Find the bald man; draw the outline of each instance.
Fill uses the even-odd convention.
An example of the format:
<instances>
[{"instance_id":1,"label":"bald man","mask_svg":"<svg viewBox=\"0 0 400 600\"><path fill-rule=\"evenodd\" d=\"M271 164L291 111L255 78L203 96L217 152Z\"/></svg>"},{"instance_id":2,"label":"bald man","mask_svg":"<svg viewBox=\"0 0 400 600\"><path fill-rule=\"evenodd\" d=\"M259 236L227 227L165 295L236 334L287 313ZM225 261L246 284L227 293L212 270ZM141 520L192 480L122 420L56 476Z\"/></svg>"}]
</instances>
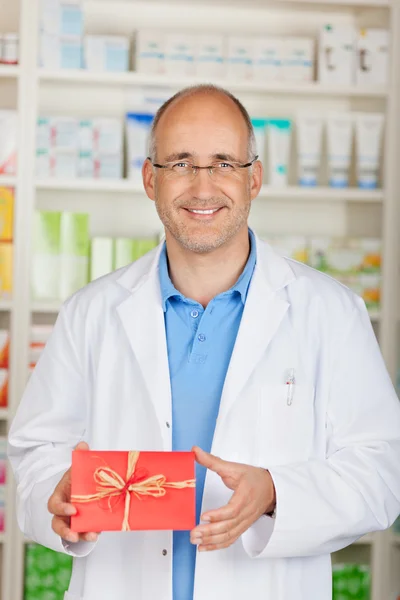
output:
<instances>
[{"instance_id":1,"label":"bald man","mask_svg":"<svg viewBox=\"0 0 400 600\"><path fill-rule=\"evenodd\" d=\"M67 600L211 600L252 598L270 600L329 600L331 596L330 553L350 544L366 532L389 527L400 510L400 413L397 398L384 367L363 302L342 286L312 269L278 256L247 227L251 203L261 189L263 175L250 118L242 104L227 91L211 86L199 86L181 91L161 107L154 120L143 175L144 186L165 228L166 242L134 264L92 283L65 302L52 336L28 386L10 433L9 454L19 486L19 524L28 537L76 558ZM71 500L71 450L75 448L194 451L197 463L196 484L196 526L193 531L112 533L88 532L80 535L70 529L70 517L80 510Z\"/></svg>"}]
</instances>

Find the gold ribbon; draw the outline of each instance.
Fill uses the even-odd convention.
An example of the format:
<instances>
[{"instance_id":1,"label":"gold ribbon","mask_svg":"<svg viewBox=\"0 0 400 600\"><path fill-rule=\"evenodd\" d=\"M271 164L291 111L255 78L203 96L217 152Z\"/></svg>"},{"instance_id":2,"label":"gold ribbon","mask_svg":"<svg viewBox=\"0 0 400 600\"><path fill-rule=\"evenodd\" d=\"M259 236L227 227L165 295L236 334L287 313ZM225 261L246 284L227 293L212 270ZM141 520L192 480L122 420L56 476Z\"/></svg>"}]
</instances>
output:
<instances>
[{"instance_id":1,"label":"gold ribbon","mask_svg":"<svg viewBox=\"0 0 400 600\"><path fill-rule=\"evenodd\" d=\"M128 454L128 462L126 480L110 467L100 467L95 470L94 475L94 479L97 485L96 489L96 493L87 495L73 495L70 502L81 503L86 503L103 499L108 498L108 504L111 511L112 509L110 502L113 497L119 497L125 494L125 498L124 517L121 531L129 531L129 517L131 497L131 491L138 499L141 496L164 497L166 493L166 488L176 489L195 488L195 479L177 482L167 482L165 475L153 475L141 481L134 481L136 466L139 458L140 452L131 450Z\"/></svg>"}]
</instances>

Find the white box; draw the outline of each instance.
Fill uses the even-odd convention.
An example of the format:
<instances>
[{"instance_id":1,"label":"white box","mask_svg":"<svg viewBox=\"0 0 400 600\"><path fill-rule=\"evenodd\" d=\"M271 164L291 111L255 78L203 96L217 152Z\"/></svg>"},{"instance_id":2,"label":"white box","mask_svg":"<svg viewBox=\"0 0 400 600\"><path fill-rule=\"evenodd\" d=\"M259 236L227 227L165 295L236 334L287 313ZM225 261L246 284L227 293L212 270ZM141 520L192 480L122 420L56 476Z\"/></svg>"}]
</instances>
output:
<instances>
[{"instance_id":1,"label":"white box","mask_svg":"<svg viewBox=\"0 0 400 600\"><path fill-rule=\"evenodd\" d=\"M82 38L75 36L59 36L42 32L40 36L39 65L40 67L51 70L66 69L81 69L83 65L83 51Z\"/></svg>"},{"instance_id":2,"label":"white box","mask_svg":"<svg viewBox=\"0 0 400 600\"><path fill-rule=\"evenodd\" d=\"M128 166L128 178L137 183L142 183L142 169L143 163L148 154L148 141L154 115L147 113L133 112L126 115L127 148L128 156L127 160Z\"/></svg>"},{"instance_id":3,"label":"white box","mask_svg":"<svg viewBox=\"0 0 400 600\"><path fill-rule=\"evenodd\" d=\"M228 78L246 80L250 79L252 75L253 55L253 41L249 38L234 36L230 36L228 39L227 62L227 71L226 73Z\"/></svg>"},{"instance_id":4,"label":"white box","mask_svg":"<svg viewBox=\"0 0 400 600\"><path fill-rule=\"evenodd\" d=\"M129 55L130 41L128 37L118 36L99 36L90 35L85 36L84 47L84 63L87 70L95 72L125 72L129 70Z\"/></svg>"},{"instance_id":5,"label":"white box","mask_svg":"<svg viewBox=\"0 0 400 600\"><path fill-rule=\"evenodd\" d=\"M223 35L204 34L196 37L195 70L195 74L199 77L213 77L217 78L222 76L224 71L225 55L225 44Z\"/></svg>"},{"instance_id":6,"label":"white box","mask_svg":"<svg viewBox=\"0 0 400 600\"><path fill-rule=\"evenodd\" d=\"M50 117L50 144L52 148L67 150L77 150L79 146L79 122L77 118L71 117L60 117Z\"/></svg>"},{"instance_id":7,"label":"white box","mask_svg":"<svg viewBox=\"0 0 400 600\"><path fill-rule=\"evenodd\" d=\"M16 175L17 159L17 129L18 121L17 112L12 110L0 110L0 175Z\"/></svg>"},{"instance_id":8,"label":"white box","mask_svg":"<svg viewBox=\"0 0 400 600\"><path fill-rule=\"evenodd\" d=\"M50 151L50 176L61 179L72 179L78 177L78 156L75 150L53 148Z\"/></svg>"},{"instance_id":9,"label":"white box","mask_svg":"<svg viewBox=\"0 0 400 600\"><path fill-rule=\"evenodd\" d=\"M319 81L323 83L345 85L350 85L354 83L355 79L355 41L356 35L354 27L350 26L341 26L325 25L320 33L319 62Z\"/></svg>"},{"instance_id":10,"label":"white box","mask_svg":"<svg viewBox=\"0 0 400 600\"><path fill-rule=\"evenodd\" d=\"M45 151L49 151L51 146L51 121L50 117L40 117L37 119L36 134L36 149L37 151L41 150Z\"/></svg>"},{"instance_id":11,"label":"white box","mask_svg":"<svg viewBox=\"0 0 400 600\"><path fill-rule=\"evenodd\" d=\"M108 237L94 237L91 242L91 258L90 265L91 281L110 273L113 271L113 239Z\"/></svg>"},{"instance_id":12,"label":"white box","mask_svg":"<svg viewBox=\"0 0 400 600\"><path fill-rule=\"evenodd\" d=\"M252 75L255 80L260 81L274 81L282 79L283 64L286 48L285 39L276 37L265 37L263 38L255 38L253 46L253 54Z\"/></svg>"},{"instance_id":13,"label":"white box","mask_svg":"<svg viewBox=\"0 0 400 600\"><path fill-rule=\"evenodd\" d=\"M312 38L287 38L285 41L285 48L282 72L282 79L286 81L297 82L308 82L314 80L314 63L315 43Z\"/></svg>"},{"instance_id":14,"label":"white box","mask_svg":"<svg viewBox=\"0 0 400 600\"><path fill-rule=\"evenodd\" d=\"M167 74L181 76L188 76L193 75L194 71L195 44L193 35L182 33L167 33L165 44L165 71Z\"/></svg>"},{"instance_id":15,"label":"white box","mask_svg":"<svg viewBox=\"0 0 400 600\"><path fill-rule=\"evenodd\" d=\"M82 0L40 0L40 29L45 32L56 35L69 35L82 36L84 29L84 19L82 7Z\"/></svg>"},{"instance_id":16,"label":"white box","mask_svg":"<svg viewBox=\"0 0 400 600\"><path fill-rule=\"evenodd\" d=\"M93 128L94 138L93 147L94 151L103 154L111 155L112 154L121 154L123 151L123 125L120 119L110 118L95 118L93 121Z\"/></svg>"},{"instance_id":17,"label":"white box","mask_svg":"<svg viewBox=\"0 0 400 600\"><path fill-rule=\"evenodd\" d=\"M165 36L161 31L153 30L139 30L136 36L135 59L135 69L137 72L153 74L161 74L165 72Z\"/></svg>"},{"instance_id":18,"label":"white box","mask_svg":"<svg viewBox=\"0 0 400 600\"><path fill-rule=\"evenodd\" d=\"M388 31L383 29L364 29L359 32L357 48L356 83L362 85L387 85L389 77L389 50L390 36Z\"/></svg>"},{"instance_id":19,"label":"white box","mask_svg":"<svg viewBox=\"0 0 400 600\"><path fill-rule=\"evenodd\" d=\"M36 149L36 163L35 170L37 178L47 178L51 177L51 168L50 149Z\"/></svg>"}]
</instances>

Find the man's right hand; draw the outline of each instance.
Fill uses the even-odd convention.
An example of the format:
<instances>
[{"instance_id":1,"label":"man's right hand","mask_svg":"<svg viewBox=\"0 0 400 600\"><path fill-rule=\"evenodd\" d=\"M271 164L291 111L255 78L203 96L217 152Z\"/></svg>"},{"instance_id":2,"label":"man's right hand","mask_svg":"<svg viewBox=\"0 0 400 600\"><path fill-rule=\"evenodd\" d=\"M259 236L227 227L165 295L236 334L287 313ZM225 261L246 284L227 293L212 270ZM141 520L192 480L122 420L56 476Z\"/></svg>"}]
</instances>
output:
<instances>
[{"instance_id":1,"label":"man's right hand","mask_svg":"<svg viewBox=\"0 0 400 600\"><path fill-rule=\"evenodd\" d=\"M54 491L48 502L48 510L53 515L52 524L52 528L56 534L68 542L74 543L80 541L85 541L94 542L98 539L98 534L93 532L79 533L71 531L70 526L70 517L78 512L70 502L71 498L71 468L63 476ZM89 450L89 446L85 442L81 442L76 446L75 450Z\"/></svg>"}]
</instances>

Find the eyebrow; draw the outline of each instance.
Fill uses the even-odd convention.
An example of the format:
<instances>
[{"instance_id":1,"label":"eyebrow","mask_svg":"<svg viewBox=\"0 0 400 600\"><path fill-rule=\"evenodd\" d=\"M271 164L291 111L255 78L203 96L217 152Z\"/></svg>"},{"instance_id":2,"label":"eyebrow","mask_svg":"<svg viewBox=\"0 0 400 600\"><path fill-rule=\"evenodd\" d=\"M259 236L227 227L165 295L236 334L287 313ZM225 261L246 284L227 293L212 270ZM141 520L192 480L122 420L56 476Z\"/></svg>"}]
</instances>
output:
<instances>
[{"instance_id":1,"label":"eyebrow","mask_svg":"<svg viewBox=\"0 0 400 600\"><path fill-rule=\"evenodd\" d=\"M187 159L189 158L193 159L194 155L189 152L182 152L178 153L174 153L169 155L165 158L165 162L173 162L179 160ZM211 160L226 160L232 162L240 162L236 157L230 154L224 153L217 153L209 156Z\"/></svg>"}]
</instances>

